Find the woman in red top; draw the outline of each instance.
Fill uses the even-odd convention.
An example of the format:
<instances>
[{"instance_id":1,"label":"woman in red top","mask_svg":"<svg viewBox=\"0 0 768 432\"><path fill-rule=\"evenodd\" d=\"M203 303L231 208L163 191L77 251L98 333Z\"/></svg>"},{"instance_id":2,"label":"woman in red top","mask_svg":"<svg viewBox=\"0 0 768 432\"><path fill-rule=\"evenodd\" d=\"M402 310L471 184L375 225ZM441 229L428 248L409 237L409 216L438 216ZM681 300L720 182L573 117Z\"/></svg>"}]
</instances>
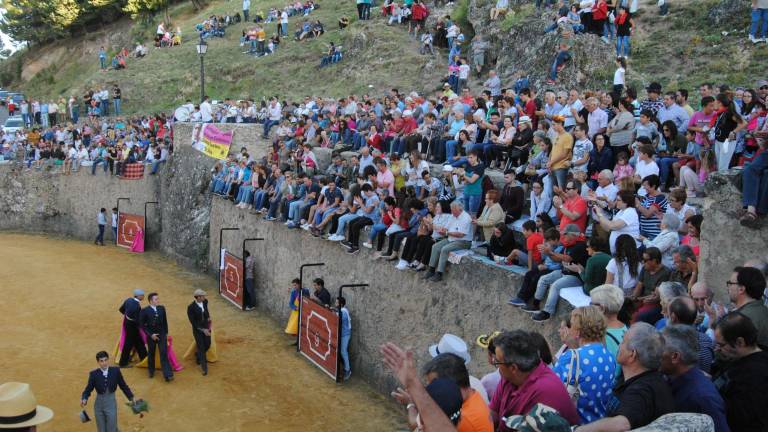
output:
<instances>
[{"instance_id":1,"label":"woman in red top","mask_svg":"<svg viewBox=\"0 0 768 432\"><path fill-rule=\"evenodd\" d=\"M418 37L418 33L421 28L423 28L423 24L428 15L428 10L426 5L420 0L416 0L411 7L411 19L408 24L409 26L408 31L409 35L413 26L413 33L415 37Z\"/></svg>"},{"instance_id":2,"label":"woman in red top","mask_svg":"<svg viewBox=\"0 0 768 432\"><path fill-rule=\"evenodd\" d=\"M367 146L370 148L374 148L381 151L382 149L382 137L380 133L379 134L375 125L371 125L369 130L369 134L366 140Z\"/></svg>"},{"instance_id":3,"label":"woman in red top","mask_svg":"<svg viewBox=\"0 0 768 432\"><path fill-rule=\"evenodd\" d=\"M606 43L608 41L607 34L608 36L606 25L608 22L608 6L605 0L599 0L592 6L592 26L593 24L592 32L599 35L602 34L602 38Z\"/></svg>"}]
</instances>

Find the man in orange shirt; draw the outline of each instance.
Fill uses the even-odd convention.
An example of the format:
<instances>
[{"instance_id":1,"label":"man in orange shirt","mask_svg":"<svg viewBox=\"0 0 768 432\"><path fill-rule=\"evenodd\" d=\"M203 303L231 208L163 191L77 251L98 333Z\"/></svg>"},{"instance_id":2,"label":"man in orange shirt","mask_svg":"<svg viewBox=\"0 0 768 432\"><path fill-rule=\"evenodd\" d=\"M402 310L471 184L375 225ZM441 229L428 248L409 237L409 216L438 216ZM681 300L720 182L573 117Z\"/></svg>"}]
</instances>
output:
<instances>
[{"instance_id":1,"label":"man in orange shirt","mask_svg":"<svg viewBox=\"0 0 768 432\"><path fill-rule=\"evenodd\" d=\"M565 187L568 171L572 157L572 152L574 143L574 139L572 135L564 130L564 125L565 117L558 115L552 116L552 128L557 132L558 136L550 153L549 161L547 167L552 178L552 184L561 188Z\"/></svg>"},{"instance_id":2,"label":"man in orange shirt","mask_svg":"<svg viewBox=\"0 0 768 432\"><path fill-rule=\"evenodd\" d=\"M463 358L451 353L445 353L437 355L421 368L427 383L440 378L446 378L455 382L460 388L463 400L460 419L457 428L457 432L494 432L489 408L479 393L470 387L469 374Z\"/></svg>"},{"instance_id":3,"label":"man in orange shirt","mask_svg":"<svg viewBox=\"0 0 768 432\"><path fill-rule=\"evenodd\" d=\"M569 224L576 224L582 233L586 230L588 211L587 202L580 196L581 184L578 180L571 180L566 185L564 192L558 188L554 188L554 192L558 195L553 198L553 206L557 209L560 216L560 231L564 233L565 227Z\"/></svg>"}]
</instances>

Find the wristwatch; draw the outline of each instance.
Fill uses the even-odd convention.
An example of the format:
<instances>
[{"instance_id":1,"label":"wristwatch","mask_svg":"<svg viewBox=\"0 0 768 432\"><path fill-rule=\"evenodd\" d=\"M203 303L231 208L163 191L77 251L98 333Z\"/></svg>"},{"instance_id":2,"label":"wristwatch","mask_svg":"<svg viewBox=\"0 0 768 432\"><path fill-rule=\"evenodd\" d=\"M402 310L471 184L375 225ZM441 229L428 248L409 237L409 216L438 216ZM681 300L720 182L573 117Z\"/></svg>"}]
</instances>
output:
<instances>
[{"instance_id":1,"label":"wristwatch","mask_svg":"<svg viewBox=\"0 0 768 432\"><path fill-rule=\"evenodd\" d=\"M406 407L407 411L408 410L412 408L416 408L416 405L413 403L408 403Z\"/></svg>"}]
</instances>

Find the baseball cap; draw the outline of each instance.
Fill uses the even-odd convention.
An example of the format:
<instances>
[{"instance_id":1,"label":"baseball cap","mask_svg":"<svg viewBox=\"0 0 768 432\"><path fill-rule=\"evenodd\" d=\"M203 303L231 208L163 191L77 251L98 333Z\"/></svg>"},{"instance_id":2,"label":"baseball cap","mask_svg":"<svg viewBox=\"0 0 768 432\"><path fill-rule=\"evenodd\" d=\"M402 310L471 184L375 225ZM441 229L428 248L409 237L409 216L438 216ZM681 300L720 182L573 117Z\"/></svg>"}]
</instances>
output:
<instances>
[{"instance_id":1,"label":"baseball cap","mask_svg":"<svg viewBox=\"0 0 768 432\"><path fill-rule=\"evenodd\" d=\"M514 430L518 432L569 432L571 429L569 424L557 411L550 407L538 402L527 415L516 415L501 419L508 429Z\"/></svg>"},{"instance_id":2,"label":"baseball cap","mask_svg":"<svg viewBox=\"0 0 768 432\"><path fill-rule=\"evenodd\" d=\"M758 89L762 87L768 86L768 80L758 80L756 84L756 86Z\"/></svg>"},{"instance_id":3,"label":"baseball cap","mask_svg":"<svg viewBox=\"0 0 768 432\"><path fill-rule=\"evenodd\" d=\"M463 401L460 389L456 383L450 379L446 378L439 378L434 380L426 387L426 391L454 425L458 423L461 412L461 408Z\"/></svg>"}]
</instances>

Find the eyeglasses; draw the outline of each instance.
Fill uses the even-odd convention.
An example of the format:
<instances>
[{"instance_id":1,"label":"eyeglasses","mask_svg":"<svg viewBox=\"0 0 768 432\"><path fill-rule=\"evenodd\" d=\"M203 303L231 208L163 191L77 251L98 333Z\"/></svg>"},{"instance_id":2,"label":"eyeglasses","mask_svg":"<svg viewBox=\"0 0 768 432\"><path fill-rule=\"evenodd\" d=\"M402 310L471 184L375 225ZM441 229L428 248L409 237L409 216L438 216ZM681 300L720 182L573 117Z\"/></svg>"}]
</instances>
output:
<instances>
[{"instance_id":1,"label":"eyeglasses","mask_svg":"<svg viewBox=\"0 0 768 432\"><path fill-rule=\"evenodd\" d=\"M574 187L569 187L567 185L565 189L568 190L576 190L576 188Z\"/></svg>"},{"instance_id":2,"label":"eyeglasses","mask_svg":"<svg viewBox=\"0 0 768 432\"><path fill-rule=\"evenodd\" d=\"M709 298L707 297L692 297L692 299L696 302L706 301Z\"/></svg>"},{"instance_id":3,"label":"eyeglasses","mask_svg":"<svg viewBox=\"0 0 768 432\"><path fill-rule=\"evenodd\" d=\"M726 287L728 288L733 285L739 285L739 283L738 282L726 281Z\"/></svg>"},{"instance_id":4,"label":"eyeglasses","mask_svg":"<svg viewBox=\"0 0 768 432\"><path fill-rule=\"evenodd\" d=\"M643 257L642 260L644 262L648 262L653 260L650 258Z\"/></svg>"},{"instance_id":5,"label":"eyeglasses","mask_svg":"<svg viewBox=\"0 0 768 432\"><path fill-rule=\"evenodd\" d=\"M503 365L508 366L514 364L511 362L503 362L495 361L495 360L491 362L491 365L496 366L498 366Z\"/></svg>"},{"instance_id":6,"label":"eyeglasses","mask_svg":"<svg viewBox=\"0 0 768 432\"><path fill-rule=\"evenodd\" d=\"M763 86L758 89L762 90L768 90L768 86Z\"/></svg>"}]
</instances>

